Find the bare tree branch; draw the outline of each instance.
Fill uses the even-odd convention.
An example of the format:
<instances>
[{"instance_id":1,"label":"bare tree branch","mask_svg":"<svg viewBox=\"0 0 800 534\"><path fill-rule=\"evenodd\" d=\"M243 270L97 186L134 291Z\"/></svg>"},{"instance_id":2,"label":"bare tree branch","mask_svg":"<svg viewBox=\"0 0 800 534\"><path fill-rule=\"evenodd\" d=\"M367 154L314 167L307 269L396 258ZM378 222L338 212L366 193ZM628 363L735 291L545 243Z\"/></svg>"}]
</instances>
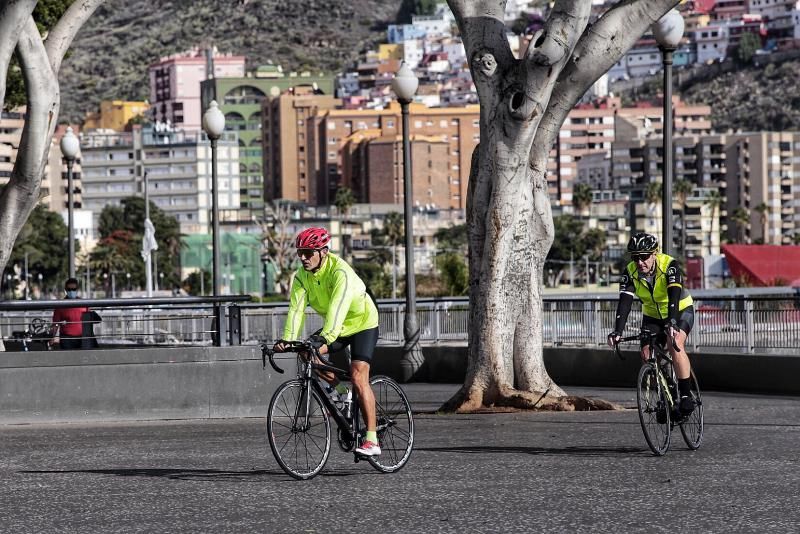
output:
<instances>
[{"instance_id":1,"label":"bare tree branch","mask_svg":"<svg viewBox=\"0 0 800 534\"><path fill-rule=\"evenodd\" d=\"M20 34L19 30L30 16L37 3L37 0L20 0L18 1L4 1L0 9L0 109L3 108L7 82L7 78L9 65Z\"/></svg>"},{"instance_id":2,"label":"bare tree branch","mask_svg":"<svg viewBox=\"0 0 800 534\"><path fill-rule=\"evenodd\" d=\"M58 22L50 31L46 40L46 48L52 70L56 73L59 72L61 63L76 34L87 20L94 12L106 0L75 0L70 6Z\"/></svg>"},{"instance_id":3,"label":"bare tree branch","mask_svg":"<svg viewBox=\"0 0 800 534\"><path fill-rule=\"evenodd\" d=\"M597 22L586 29L574 49L571 59L560 75L534 141L530 160L532 165L545 160L563 122L569 112L583 95L600 76L609 70L655 21L659 20L665 13L678 4L678 0L633 0L620 2L606 12Z\"/></svg>"}]
</instances>

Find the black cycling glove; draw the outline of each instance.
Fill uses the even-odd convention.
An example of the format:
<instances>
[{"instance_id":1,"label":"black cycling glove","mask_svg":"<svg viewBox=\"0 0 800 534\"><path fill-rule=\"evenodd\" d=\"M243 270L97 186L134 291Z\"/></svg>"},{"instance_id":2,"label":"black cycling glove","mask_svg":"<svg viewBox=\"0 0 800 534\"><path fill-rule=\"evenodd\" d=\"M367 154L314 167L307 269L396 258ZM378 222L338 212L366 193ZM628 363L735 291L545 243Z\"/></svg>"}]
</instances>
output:
<instances>
[{"instance_id":1,"label":"black cycling glove","mask_svg":"<svg viewBox=\"0 0 800 534\"><path fill-rule=\"evenodd\" d=\"M308 338L308 342L311 344L313 348L317 349L317 350L328 342L322 336L318 335L313 335Z\"/></svg>"}]
</instances>

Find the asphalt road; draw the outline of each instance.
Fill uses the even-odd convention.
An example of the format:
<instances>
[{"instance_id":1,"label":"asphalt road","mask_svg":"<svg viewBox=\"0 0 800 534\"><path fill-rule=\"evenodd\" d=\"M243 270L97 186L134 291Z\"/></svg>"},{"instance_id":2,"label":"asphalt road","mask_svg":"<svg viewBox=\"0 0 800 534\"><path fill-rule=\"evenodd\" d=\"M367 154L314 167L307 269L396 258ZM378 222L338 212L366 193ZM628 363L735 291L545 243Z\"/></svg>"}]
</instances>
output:
<instances>
[{"instance_id":1,"label":"asphalt road","mask_svg":"<svg viewBox=\"0 0 800 534\"><path fill-rule=\"evenodd\" d=\"M327 467L312 481L293 481L280 470L267 447L262 419L99 424L0 426L0 532L351 532L375 534L401 532L800 532L800 462L800 398L706 393L706 436L701 450L689 452L678 433L666 457L653 457L646 447L635 410L581 413L527 413L448 416L424 413L416 415L416 446L408 465L398 473L383 476L364 462L356 464L334 445ZM456 389L450 385L412 384L406 388L416 410L433 410ZM600 396L633 408L636 394L631 390L569 389L570 393Z\"/></svg>"}]
</instances>

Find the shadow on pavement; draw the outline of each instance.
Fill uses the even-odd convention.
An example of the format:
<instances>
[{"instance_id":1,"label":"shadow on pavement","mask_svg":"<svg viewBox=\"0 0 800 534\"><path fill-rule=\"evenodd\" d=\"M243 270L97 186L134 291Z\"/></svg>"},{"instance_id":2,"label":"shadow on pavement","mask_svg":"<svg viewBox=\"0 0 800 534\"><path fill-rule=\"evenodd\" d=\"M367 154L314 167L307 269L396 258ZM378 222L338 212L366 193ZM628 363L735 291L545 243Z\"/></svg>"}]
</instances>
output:
<instances>
[{"instance_id":1,"label":"shadow on pavement","mask_svg":"<svg viewBox=\"0 0 800 534\"><path fill-rule=\"evenodd\" d=\"M611 447L607 448L595 447L574 447L554 448L532 447L508 447L486 446L464 446L462 447L425 447L415 448L414 451L456 453L467 454L479 454L483 453L496 454L510 453L515 454L546 455L591 456L628 455L635 453L640 453L650 455L649 450L639 447Z\"/></svg>"},{"instance_id":2,"label":"shadow on pavement","mask_svg":"<svg viewBox=\"0 0 800 534\"><path fill-rule=\"evenodd\" d=\"M209 469L155 469L147 468L137 469L133 468L127 469L116 469L72 470L27 470L17 472L24 474L72 474L81 473L88 474L111 475L123 477L151 477L178 480L207 480L211 481L230 480L246 480L253 477L272 476L289 477L281 470L258 470L236 471ZM337 471L332 470L321 473L320 476L349 476L365 473Z\"/></svg>"}]
</instances>

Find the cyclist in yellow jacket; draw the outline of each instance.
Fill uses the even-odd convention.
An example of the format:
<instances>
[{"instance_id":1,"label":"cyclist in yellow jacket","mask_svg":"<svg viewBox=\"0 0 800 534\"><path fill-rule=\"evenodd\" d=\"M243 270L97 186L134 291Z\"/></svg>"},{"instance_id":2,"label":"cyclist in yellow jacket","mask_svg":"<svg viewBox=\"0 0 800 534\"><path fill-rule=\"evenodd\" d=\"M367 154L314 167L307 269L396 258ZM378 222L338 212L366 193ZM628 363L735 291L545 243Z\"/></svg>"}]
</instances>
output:
<instances>
[{"instance_id":1,"label":"cyclist in yellow jacket","mask_svg":"<svg viewBox=\"0 0 800 534\"><path fill-rule=\"evenodd\" d=\"M297 270L290 291L290 304L283 335L283 340L296 340L302 331L306 306L310 305L325 320L322 329L314 333L309 339L323 355L349 347L351 355L351 375L367 430L365 439L355 451L362 456L376 456L381 454L376 431L376 411L374 394L369 383L370 364L378 338L378 313L376 305L368 294L364 283L344 260L329 251L330 234L323 228L309 228L298 233L295 243L302 267ZM320 373L321 378L325 380L341 395L349 395L348 389L331 373ZM282 352L285 347L281 339L274 346L275 352Z\"/></svg>"},{"instance_id":2,"label":"cyclist in yellow jacket","mask_svg":"<svg viewBox=\"0 0 800 534\"><path fill-rule=\"evenodd\" d=\"M691 378L691 365L685 350L685 343L694 321L694 310L692 297L683 286L683 276L680 266L676 260L668 255L658 252L659 245L656 237L647 233L638 233L631 237L627 247L632 259L622 276L614 331L609 334L608 342L611 347L618 342L625 327L634 297L638 297L642 302L643 319L641 328L658 334L665 333L670 338L669 351L672 357L678 382L680 400L678 407L682 416L688 416L695 409L695 401L690 392ZM642 343L642 359L646 361L649 356L649 347Z\"/></svg>"}]
</instances>

